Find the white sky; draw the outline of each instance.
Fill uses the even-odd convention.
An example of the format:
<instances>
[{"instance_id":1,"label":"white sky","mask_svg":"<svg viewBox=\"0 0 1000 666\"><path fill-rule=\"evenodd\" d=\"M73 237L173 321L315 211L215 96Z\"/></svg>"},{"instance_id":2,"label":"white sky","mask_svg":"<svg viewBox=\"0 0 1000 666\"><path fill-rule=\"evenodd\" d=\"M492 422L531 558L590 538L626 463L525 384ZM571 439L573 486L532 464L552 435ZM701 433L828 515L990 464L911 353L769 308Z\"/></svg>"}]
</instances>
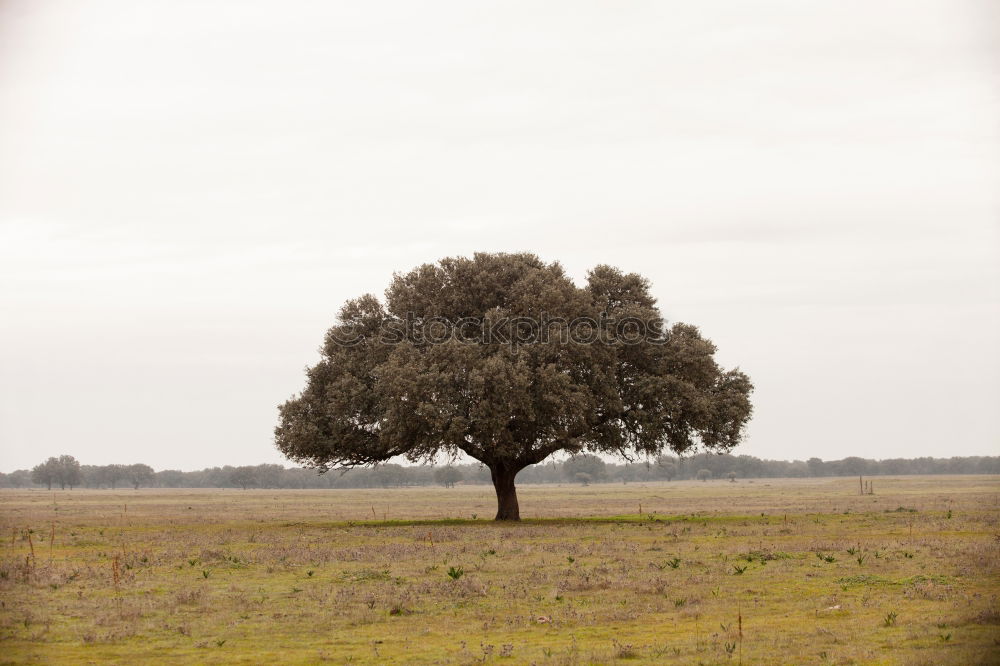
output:
<instances>
[{"instance_id":1,"label":"white sky","mask_svg":"<svg viewBox=\"0 0 1000 666\"><path fill-rule=\"evenodd\" d=\"M270 2L0 1L0 470L27 467L64 452L91 464L143 461L159 469L284 461L271 444L277 405L303 387L303 374L342 301L366 292L382 293L394 270L473 251L528 250L564 264L577 279L600 262L650 277L667 318L695 323L720 346L720 360L748 371L757 387L751 437L735 452L775 458L1000 455L1000 17L992 2L744 2Z\"/></svg>"}]
</instances>

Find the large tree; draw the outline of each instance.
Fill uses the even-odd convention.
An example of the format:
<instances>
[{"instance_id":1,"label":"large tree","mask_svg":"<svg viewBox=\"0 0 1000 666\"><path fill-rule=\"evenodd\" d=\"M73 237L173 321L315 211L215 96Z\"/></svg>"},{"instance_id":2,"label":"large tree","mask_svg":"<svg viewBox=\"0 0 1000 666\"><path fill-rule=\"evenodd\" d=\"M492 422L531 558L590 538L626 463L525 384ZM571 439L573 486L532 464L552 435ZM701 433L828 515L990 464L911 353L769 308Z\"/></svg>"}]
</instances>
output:
<instances>
[{"instance_id":1,"label":"large tree","mask_svg":"<svg viewBox=\"0 0 1000 666\"><path fill-rule=\"evenodd\" d=\"M712 451L728 451L738 444L751 413L749 377L737 370L724 371L714 360L715 346L689 324L664 325L646 278L602 265L589 272L586 286L576 286L558 263L546 264L533 254L477 254L470 258L449 258L394 276L382 302L370 294L348 302L340 310L338 322L326 333L320 362L308 370L305 390L282 405L275 437L278 448L292 460L321 469L377 464L401 455L414 462L464 453L489 467L498 502L497 520L520 519L514 479L519 471L559 451L613 454L627 458L684 452L699 446Z\"/></svg>"}]
</instances>

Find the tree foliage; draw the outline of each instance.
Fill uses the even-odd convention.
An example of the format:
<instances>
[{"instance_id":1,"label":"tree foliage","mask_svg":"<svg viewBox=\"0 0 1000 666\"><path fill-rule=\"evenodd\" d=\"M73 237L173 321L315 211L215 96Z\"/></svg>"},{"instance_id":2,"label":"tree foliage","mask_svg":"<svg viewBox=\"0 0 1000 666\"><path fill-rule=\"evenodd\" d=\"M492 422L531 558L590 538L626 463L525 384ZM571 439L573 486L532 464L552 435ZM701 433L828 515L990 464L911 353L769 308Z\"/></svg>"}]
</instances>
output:
<instances>
[{"instance_id":1,"label":"tree foliage","mask_svg":"<svg viewBox=\"0 0 1000 666\"><path fill-rule=\"evenodd\" d=\"M532 254L477 254L472 258L449 258L394 276L383 303L370 294L348 302L326 336L320 362L308 370L305 390L282 405L275 437L278 448L292 460L324 470L338 466L374 465L402 455L413 462L464 453L488 466L498 495L498 520L519 518L514 482L517 472L560 451L656 456L665 451L685 452L699 445L711 451L728 451L739 443L751 412L749 378L737 370L725 371L714 361L715 346L689 324L663 325L647 280L604 265L591 270L585 287L576 286L558 263L546 264ZM580 342L559 334L523 342L521 325L534 323L536 333L551 322L582 321L594 322L601 341ZM471 319L502 341L454 337L430 341L429 326L444 323L457 330ZM650 328L641 339L630 338L616 324L626 320L641 321Z\"/></svg>"},{"instance_id":2,"label":"tree foliage","mask_svg":"<svg viewBox=\"0 0 1000 666\"><path fill-rule=\"evenodd\" d=\"M80 463L71 455L62 455L57 458L52 456L32 469L31 476L32 481L38 484L45 484L47 489L51 489L53 484L59 484L60 488L64 490L67 486L71 489L81 483L82 476Z\"/></svg>"},{"instance_id":3,"label":"tree foliage","mask_svg":"<svg viewBox=\"0 0 1000 666\"><path fill-rule=\"evenodd\" d=\"M128 466L126 471L129 479L136 491L142 485L148 485L154 478L155 471L149 466L145 464L137 463Z\"/></svg>"}]
</instances>

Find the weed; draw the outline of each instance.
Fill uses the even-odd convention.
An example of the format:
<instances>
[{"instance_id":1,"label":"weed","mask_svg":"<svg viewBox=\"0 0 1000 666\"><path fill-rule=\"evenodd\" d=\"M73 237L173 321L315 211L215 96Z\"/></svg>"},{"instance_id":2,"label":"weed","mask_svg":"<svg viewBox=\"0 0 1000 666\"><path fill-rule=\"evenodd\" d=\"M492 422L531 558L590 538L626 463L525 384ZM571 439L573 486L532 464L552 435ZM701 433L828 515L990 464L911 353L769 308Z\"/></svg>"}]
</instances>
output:
<instances>
[{"instance_id":1,"label":"weed","mask_svg":"<svg viewBox=\"0 0 1000 666\"><path fill-rule=\"evenodd\" d=\"M890 611L883 620L883 625L886 627L893 627L896 623L897 617L897 613L894 611Z\"/></svg>"},{"instance_id":2,"label":"weed","mask_svg":"<svg viewBox=\"0 0 1000 666\"><path fill-rule=\"evenodd\" d=\"M633 659L639 656L632 644L624 644L620 643L616 640L612 640L615 659Z\"/></svg>"},{"instance_id":3,"label":"weed","mask_svg":"<svg viewBox=\"0 0 1000 666\"><path fill-rule=\"evenodd\" d=\"M464 569L461 567L455 567L453 566L448 568L447 575L453 580L457 580L461 578L464 574Z\"/></svg>"}]
</instances>

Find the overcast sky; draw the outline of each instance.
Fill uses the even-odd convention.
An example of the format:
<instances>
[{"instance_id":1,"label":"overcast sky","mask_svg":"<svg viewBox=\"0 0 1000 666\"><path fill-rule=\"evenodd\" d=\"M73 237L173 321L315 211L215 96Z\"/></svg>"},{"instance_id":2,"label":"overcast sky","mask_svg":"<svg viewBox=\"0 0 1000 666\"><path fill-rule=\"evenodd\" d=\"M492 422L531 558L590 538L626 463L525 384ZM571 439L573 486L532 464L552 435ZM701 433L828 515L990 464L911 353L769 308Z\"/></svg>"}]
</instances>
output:
<instances>
[{"instance_id":1,"label":"overcast sky","mask_svg":"<svg viewBox=\"0 0 1000 666\"><path fill-rule=\"evenodd\" d=\"M89 464L145 462L159 469L284 461L271 442L277 405L302 388L324 333L344 299L385 289L393 271L472 251L529 250L562 263L581 283L587 269L604 262L650 277L666 318L698 324L719 346L720 361L746 370L756 383L756 414L741 453L774 458L902 457L1000 454L1000 11L989 1L673 2L268 2L0 1L0 470L11 471L66 452Z\"/></svg>"}]
</instances>

